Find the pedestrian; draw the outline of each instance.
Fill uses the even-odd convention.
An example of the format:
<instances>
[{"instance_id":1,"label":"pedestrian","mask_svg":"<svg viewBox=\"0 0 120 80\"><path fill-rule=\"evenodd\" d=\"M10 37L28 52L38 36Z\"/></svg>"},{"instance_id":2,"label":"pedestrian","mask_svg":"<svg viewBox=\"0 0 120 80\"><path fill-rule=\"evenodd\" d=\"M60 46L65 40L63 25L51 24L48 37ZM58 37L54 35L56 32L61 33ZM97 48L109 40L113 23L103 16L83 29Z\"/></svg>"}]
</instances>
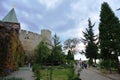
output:
<instances>
[{"instance_id":1,"label":"pedestrian","mask_svg":"<svg viewBox=\"0 0 120 80\"><path fill-rule=\"evenodd\" d=\"M88 64L84 63L84 68L87 69L87 65Z\"/></svg>"},{"instance_id":2,"label":"pedestrian","mask_svg":"<svg viewBox=\"0 0 120 80\"><path fill-rule=\"evenodd\" d=\"M86 68L85 67L85 65L83 61L82 62L82 69Z\"/></svg>"}]
</instances>

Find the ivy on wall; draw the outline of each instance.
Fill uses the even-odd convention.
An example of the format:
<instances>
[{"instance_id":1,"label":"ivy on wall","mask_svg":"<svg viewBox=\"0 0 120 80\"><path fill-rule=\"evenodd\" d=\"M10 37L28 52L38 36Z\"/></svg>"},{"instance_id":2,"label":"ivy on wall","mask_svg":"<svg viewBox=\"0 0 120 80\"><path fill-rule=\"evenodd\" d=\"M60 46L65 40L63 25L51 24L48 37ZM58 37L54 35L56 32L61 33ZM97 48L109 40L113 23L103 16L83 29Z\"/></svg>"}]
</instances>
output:
<instances>
[{"instance_id":1,"label":"ivy on wall","mask_svg":"<svg viewBox=\"0 0 120 80\"><path fill-rule=\"evenodd\" d=\"M20 65L21 67L24 63L24 58L25 56L23 48L21 44L18 36L20 36L14 31L16 30L7 29L6 26L1 26L0 24L0 77L3 76L5 76L18 69Z\"/></svg>"}]
</instances>

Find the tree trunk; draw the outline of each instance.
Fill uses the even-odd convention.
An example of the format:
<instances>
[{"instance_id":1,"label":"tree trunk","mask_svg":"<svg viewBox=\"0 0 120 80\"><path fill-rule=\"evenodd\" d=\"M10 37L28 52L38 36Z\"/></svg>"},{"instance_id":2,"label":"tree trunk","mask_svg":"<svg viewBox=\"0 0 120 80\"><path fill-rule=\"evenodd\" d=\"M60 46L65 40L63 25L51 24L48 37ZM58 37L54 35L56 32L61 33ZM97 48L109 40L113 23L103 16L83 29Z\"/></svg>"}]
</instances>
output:
<instances>
[{"instance_id":1,"label":"tree trunk","mask_svg":"<svg viewBox=\"0 0 120 80\"><path fill-rule=\"evenodd\" d=\"M118 57L116 59L117 68L119 75L120 73L120 63Z\"/></svg>"},{"instance_id":2,"label":"tree trunk","mask_svg":"<svg viewBox=\"0 0 120 80\"><path fill-rule=\"evenodd\" d=\"M120 64L119 59L117 54L115 54L115 58L117 70L120 75Z\"/></svg>"},{"instance_id":3,"label":"tree trunk","mask_svg":"<svg viewBox=\"0 0 120 80\"><path fill-rule=\"evenodd\" d=\"M89 58L89 66L91 67L93 64L93 59L91 58Z\"/></svg>"},{"instance_id":4,"label":"tree trunk","mask_svg":"<svg viewBox=\"0 0 120 80\"><path fill-rule=\"evenodd\" d=\"M95 65L96 63L96 58L95 60Z\"/></svg>"}]
</instances>

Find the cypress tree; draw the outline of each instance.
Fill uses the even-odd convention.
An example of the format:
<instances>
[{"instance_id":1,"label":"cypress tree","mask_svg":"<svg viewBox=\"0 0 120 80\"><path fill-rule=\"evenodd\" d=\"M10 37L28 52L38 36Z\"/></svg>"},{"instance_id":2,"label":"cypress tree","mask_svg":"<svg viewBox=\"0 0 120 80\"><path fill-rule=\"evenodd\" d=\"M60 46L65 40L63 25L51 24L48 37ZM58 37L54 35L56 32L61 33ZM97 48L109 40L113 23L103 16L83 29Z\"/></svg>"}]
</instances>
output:
<instances>
[{"instance_id":1,"label":"cypress tree","mask_svg":"<svg viewBox=\"0 0 120 80\"><path fill-rule=\"evenodd\" d=\"M120 73L119 64L119 62L118 57L120 49L120 26L119 19L117 18L112 10L106 2L104 2L101 7L100 19L99 30L99 34L100 50L102 60L107 64L103 66L107 68L109 68L111 67L110 63L112 62L110 61L114 61L117 68Z\"/></svg>"}]
</instances>

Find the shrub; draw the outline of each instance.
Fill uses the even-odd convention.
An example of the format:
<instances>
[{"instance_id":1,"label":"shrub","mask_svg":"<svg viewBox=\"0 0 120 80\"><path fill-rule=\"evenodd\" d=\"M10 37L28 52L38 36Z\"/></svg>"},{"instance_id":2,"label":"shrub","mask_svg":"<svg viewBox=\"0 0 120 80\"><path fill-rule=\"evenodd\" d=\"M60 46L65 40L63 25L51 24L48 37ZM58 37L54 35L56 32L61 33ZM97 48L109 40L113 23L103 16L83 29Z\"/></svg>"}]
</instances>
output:
<instances>
[{"instance_id":1,"label":"shrub","mask_svg":"<svg viewBox=\"0 0 120 80\"><path fill-rule=\"evenodd\" d=\"M79 75L75 74L74 68L72 64L70 68L69 67L70 71L68 75L68 80L81 80L79 77Z\"/></svg>"},{"instance_id":2,"label":"shrub","mask_svg":"<svg viewBox=\"0 0 120 80\"><path fill-rule=\"evenodd\" d=\"M40 80L41 76L40 69L40 65L38 64L34 64L32 70L34 72L34 76L32 77L35 77L35 80Z\"/></svg>"},{"instance_id":3,"label":"shrub","mask_svg":"<svg viewBox=\"0 0 120 80\"><path fill-rule=\"evenodd\" d=\"M3 80L23 80L25 79L13 77L9 77L11 78L2 79ZM0 79L0 80L1 80L1 79Z\"/></svg>"}]
</instances>

